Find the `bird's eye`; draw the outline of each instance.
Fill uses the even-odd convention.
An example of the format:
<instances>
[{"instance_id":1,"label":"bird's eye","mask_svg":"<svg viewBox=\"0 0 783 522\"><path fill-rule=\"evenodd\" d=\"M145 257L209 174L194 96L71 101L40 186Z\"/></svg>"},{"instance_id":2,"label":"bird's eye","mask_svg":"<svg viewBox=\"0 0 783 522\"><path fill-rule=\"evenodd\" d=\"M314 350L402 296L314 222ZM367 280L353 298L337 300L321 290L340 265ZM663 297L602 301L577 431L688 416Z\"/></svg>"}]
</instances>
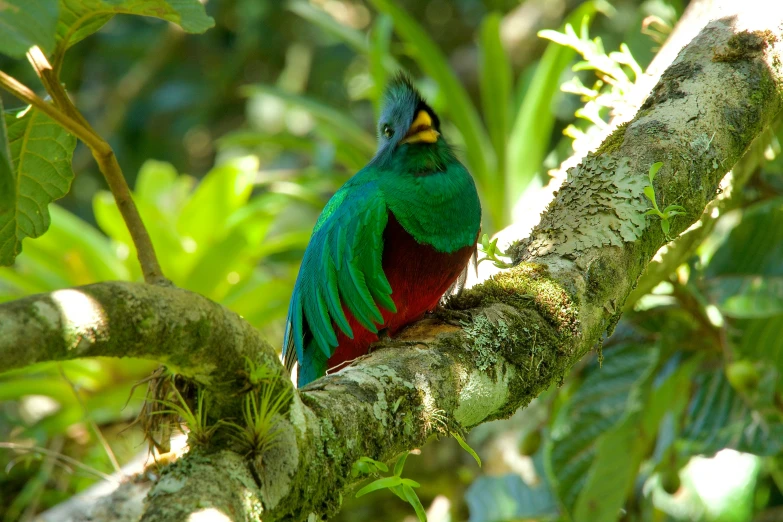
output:
<instances>
[{"instance_id":1,"label":"bird's eye","mask_svg":"<svg viewBox=\"0 0 783 522\"><path fill-rule=\"evenodd\" d=\"M391 139L394 134L394 132L392 128L389 124L384 124L382 128L382 133L385 138L390 139Z\"/></svg>"}]
</instances>

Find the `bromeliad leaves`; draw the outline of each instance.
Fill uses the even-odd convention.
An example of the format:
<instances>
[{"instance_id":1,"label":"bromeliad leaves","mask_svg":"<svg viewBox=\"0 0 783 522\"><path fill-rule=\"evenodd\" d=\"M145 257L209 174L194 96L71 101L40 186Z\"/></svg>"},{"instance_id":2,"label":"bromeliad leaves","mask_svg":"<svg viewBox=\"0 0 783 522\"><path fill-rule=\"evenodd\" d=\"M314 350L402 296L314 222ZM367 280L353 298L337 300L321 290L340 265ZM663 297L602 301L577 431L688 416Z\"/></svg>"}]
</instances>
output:
<instances>
[{"instance_id":1,"label":"bromeliad leaves","mask_svg":"<svg viewBox=\"0 0 783 522\"><path fill-rule=\"evenodd\" d=\"M48 117L39 111L29 107L26 111L4 113L4 125L7 129L8 148L6 149L4 136L0 136L0 265L10 265L21 250L21 240L26 237L39 237L48 229L50 222L48 204L68 193L73 176L71 161L76 139Z\"/></svg>"}]
</instances>

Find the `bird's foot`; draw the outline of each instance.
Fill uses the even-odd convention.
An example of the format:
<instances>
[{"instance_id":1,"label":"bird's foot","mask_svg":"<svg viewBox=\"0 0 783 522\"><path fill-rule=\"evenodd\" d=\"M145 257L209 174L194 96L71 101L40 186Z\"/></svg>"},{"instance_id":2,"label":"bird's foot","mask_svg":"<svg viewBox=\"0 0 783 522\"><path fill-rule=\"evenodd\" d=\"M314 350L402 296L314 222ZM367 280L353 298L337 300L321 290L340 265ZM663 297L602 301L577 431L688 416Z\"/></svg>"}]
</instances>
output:
<instances>
[{"instance_id":1,"label":"bird's foot","mask_svg":"<svg viewBox=\"0 0 783 522\"><path fill-rule=\"evenodd\" d=\"M433 312L433 316L437 319L447 324L454 326L461 327L465 326L465 323L470 323L472 320L472 314L468 312L459 310L450 309L440 306Z\"/></svg>"}]
</instances>

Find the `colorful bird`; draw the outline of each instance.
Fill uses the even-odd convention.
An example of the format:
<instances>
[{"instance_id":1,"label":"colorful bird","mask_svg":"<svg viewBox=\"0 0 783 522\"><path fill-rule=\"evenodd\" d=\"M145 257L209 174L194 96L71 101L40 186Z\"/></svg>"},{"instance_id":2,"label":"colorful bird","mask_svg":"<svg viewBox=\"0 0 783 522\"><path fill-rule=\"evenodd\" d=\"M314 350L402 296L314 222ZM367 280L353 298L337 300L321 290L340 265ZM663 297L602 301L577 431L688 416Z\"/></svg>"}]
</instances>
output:
<instances>
[{"instance_id":1,"label":"colorful bird","mask_svg":"<svg viewBox=\"0 0 783 522\"><path fill-rule=\"evenodd\" d=\"M441 135L439 119L407 78L400 74L386 88L378 130L379 148L372 160L339 189L329 201L317 221L303 259L290 303L283 350L286 367L290 371L298 360L298 386L303 386L324 375L327 369L336 367L367 353L370 345L378 340L379 333L391 335L435 308L442 297L464 272L475 249L480 226L481 207L473 179Z\"/></svg>"}]
</instances>

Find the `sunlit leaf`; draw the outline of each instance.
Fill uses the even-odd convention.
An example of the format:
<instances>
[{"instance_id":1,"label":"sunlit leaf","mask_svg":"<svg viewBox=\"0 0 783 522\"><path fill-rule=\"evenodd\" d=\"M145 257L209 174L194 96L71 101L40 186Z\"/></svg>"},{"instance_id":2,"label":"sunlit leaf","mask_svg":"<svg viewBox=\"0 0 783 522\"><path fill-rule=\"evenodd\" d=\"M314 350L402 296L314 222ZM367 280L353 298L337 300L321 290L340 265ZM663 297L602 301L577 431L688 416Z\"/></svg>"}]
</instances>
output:
<instances>
[{"instance_id":1,"label":"sunlit leaf","mask_svg":"<svg viewBox=\"0 0 783 522\"><path fill-rule=\"evenodd\" d=\"M0 52L15 58L22 58L31 47L37 45L46 52L51 52L54 47L58 15L58 0L3 0L0 5Z\"/></svg>"},{"instance_id":2,"label":"sunlit leaf","mask_svg":"<svg viewBox=\"0 0 783 522\"><path fill-rule=\"evenodd\" d=\"M11 180L12 190L0 192L0 233L0 265L10 265L21 249L21 241L26 237L35 238L40 236L49 228L50 218L48 206L51 202L64 196L68 191L73 178L71 159L76 143L76 139L48 117L33 107L21 112L4 114L11 157L14 167ZM7 171L2 182L7 189L9 183Z\"/></svg>"}]
</instances>

